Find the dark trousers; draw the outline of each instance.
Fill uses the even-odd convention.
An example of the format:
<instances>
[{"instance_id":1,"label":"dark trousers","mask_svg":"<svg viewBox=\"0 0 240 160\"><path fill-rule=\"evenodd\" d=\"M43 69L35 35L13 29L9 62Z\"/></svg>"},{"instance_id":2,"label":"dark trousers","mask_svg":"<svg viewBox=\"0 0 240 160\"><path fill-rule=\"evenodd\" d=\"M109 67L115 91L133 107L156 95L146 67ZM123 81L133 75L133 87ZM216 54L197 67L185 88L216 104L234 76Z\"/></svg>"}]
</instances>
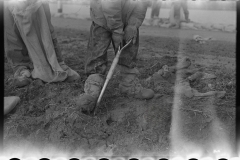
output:
<instances>
[{"instance_id":1,"label":"dark trousers","mask_svg":"<svg viewBox=\"0 0 240 160\"><path fill-rule=\"evenodd\" d=\"M100 74L104 74L106 73L107 65L107 51L112 41L112 43L115 54L117 53L118 49L118 45L112 38L112 32L100 26L93 22L90 29L90 36L88 44L88 49L86 57L85 67L85 71L87 75L98 73ZM118 64L121 65L131 68L135 67L136 57L138 52L139 44L139 30L135 45L131 43L122 53L121 53ZM126 43L125 41L123 45L127 44Z\"/></svg>"},{"instance_id":2,"label":"dark trousers","mask_svg":"<svg viewBox=\"0 0 240 160\"><path fill-rule=\"evenodd\" d=\"M174 5L174 16L175 18L180 20L181 14L180 13L182 7L185 16L185 20L188 20L189 18L189 13L188 9L187 2L186 0L182 0L178 2L175 2Z\"/></svg>"},{"instance_id":3,"label":"dark trousers","mask_svg":"<svg viewBox=\"0 0 240 160\"><path fill-rule=\"evenodd\" d=\"M152 3L152 9L151 14L151 18L158 17L159 17L159 14L162 1L158 0L153 0Z\"/></svg>"}]
</instances>

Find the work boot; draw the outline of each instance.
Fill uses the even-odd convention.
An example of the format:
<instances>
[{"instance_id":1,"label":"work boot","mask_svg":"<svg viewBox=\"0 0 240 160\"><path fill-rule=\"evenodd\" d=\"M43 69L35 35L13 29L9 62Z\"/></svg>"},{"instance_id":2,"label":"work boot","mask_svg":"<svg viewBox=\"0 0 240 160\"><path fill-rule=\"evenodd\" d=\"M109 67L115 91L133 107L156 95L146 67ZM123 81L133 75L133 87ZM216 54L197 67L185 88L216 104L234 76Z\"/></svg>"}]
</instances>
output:
<instances>
[{"instance_id":1,"label":"work boot","mask_svg":"<svg viewBox=\"0 0 240 160\"><path fill-rule=\"evenodd\" d=\"M84 112L90 113L93 109L95 105L102 88L105 79L104 79L103 75L97 74L93 74L89 76L85 82L84 88L84 92L86 93L81 94L79 98L76 102L76 103L81 109Z\"/></svg>"},{"instance_id":2,"label":"work boot","mask_svg":"<svg viewBox=\"0 0 240 160\"><path fill-rule=\"evenodd\" d=\"M13 82L16 87L24 87L30 84L32 80L31 79L31 74L29 69L25 66L22 66L18 67L18 68L14 74L14 82Z\"/></svg>"},{"instance_id":3,"label":"work boot","mask_svg":"<svg viewBox=\"0 0 240 160\"><path fill-rule=\"evenodd\" d=\"M130 69L126 67L120 66L120 72L121 76L120 80L119 89L122 94L125 94L132 97L140 99L150 99L154 97L154 91L150 89L143 88L139 81L138 77L137 79L137 74L139 74L139 72L136 68Z\"/></svg>"}]
</instances>

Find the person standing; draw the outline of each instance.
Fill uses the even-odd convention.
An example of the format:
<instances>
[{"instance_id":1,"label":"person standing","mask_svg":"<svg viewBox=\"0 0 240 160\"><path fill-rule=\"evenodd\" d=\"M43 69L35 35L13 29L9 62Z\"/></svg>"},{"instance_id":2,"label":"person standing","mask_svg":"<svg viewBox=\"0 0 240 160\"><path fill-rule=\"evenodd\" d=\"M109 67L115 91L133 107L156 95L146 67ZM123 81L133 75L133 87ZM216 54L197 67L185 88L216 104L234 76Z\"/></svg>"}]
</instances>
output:
<instances>
[{"instance_id":1,"label":"person standing","mask_svg":"<svg viewBox=\"0 0 240 160\"><path fill-rule=\"evenodd\" d=\"M169 27L180 28L180 25L182 21L181 18L181 10L182 8L185 17L183 18L185 18L184 22L188 22L190 21L189 18L189 13L187 4L187 0L176 0L172 2L172 7L170 13L170 20L171 26Z\"/></svg>"},{"instance_id":2,"label":"person standing","mask_svg":"<svg viewBox=\"0 0 240 160\"><path fill-rule=\"evenodd\" d=\"M40 79L45 82L73 81L79 79L80 77L78 73L67 66L64 62L60 48L58 44L57 37L53 27L51 23L51 17L49 5L48 3L40 0L28 0L18 1L12 0L4 3L4 28L5 40L4 38L5 50L6 56L14 72L14 84L18 87L23 87L31 83L32 78L36 79Z\"/></svg>"},{"instance_id":3,"label":"person standing","mask_svg":"<svg viewBox=\"0 0 240 160\"><path fill-rule=\"evenodd\" d=\"M151 15L151 19L159 18L160 8L161 8L162 0L152 0L152 8Z\"/></svg>"},{"instance_id":4,"label":"person standing","mask_svg":"<svg viewBox=\"0 0 240 160\"><path fill-rule=\"evenodd\" d=\"M153 90L142 87L137 76L140 73L136 67L136 61L139 45L139 29L145 17L148 5L148 2L144 0L114 0L110 1L98 0L90 0L90 12L92 20L92 24L90 30L90 36L88 44L88 51L85 66L85 71L88 76L87 80L85 81L84 90L85 93L81 94L76 103L80 107L82 111L86 111L91 112L95 104L103 86L107 69L107 50L112 42L115 53L117 53L119 46L123 46L132 39L132 41L128 47L122 52L118 62L120 70L119 86L119 90L122 94L141 99L149 99L153 98L154 94Z\"/></svg>"},{"instance_id":5,"label":"person standing","mask_svg":"<svg viewBox=\"0 0 240 160\"><path fill-rule=\"evenodd\" d=\"M180 5L183 10L184 15L185 17L185 21L188 22L190 21L189 16L188 5L187 0L180 0Z\"/></svg>"}]
</instances>

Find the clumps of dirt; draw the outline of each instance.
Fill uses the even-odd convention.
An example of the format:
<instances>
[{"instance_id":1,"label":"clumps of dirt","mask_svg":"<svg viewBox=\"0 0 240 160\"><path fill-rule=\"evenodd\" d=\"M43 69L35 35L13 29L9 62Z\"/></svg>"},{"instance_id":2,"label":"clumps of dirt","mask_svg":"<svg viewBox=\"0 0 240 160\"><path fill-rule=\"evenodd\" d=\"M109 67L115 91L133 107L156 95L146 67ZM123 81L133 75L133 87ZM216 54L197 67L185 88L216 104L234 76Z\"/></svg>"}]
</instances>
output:
<instances>
[{"instance_id":1,"label":"clumps of dirt","mask_svg":"<svg viewBox=\"0 0 240 160\"><path fill-rule=\"evenodd\" d=\"M178 58L175 56L164 56L160 58L158 58L154 57L149 59L144 62L144 61L140 59L139 61L138 59L138 64L137 66L142 74L141 74L140 78L149 78L147 77L151 76L158 71L165 65L171 66L175 66L177 64ZM151 61L151 63L147 63L147 61ZM148 64L147 66L145 65ZM148 65L151 64L150 66Z\"/></svg>"},{"instance_id":2,"label":"clumps of dirt","mask_svg":"<svg viewBox=\"0 0 240 160\"><path fill-rule=\"evenodd\" d=\"M153 81L147 82L146 79L158 71L165 65L174 66L177 62L177 56L151 57L140 58L137 62L137 66L140 71L139 78L144 87L152 88L158 96L150 100L140 100L125 96L120 94L118 88L118 76L114 75L109 84L106 90L96 116L88 116L80 112L74 101L83 91L84 83L87 77L84 73L84 57L87 53L86 48L87 48L88 32L61 29L57 29L57 34L61 36L60 45L63 52L66 64L80 74L81 79L72 83L63 82L50 84L39 81L34 81L27 87L16 89L11 86L11 78L12 72L10 68L5 68L5 91L4 96L13 95L22 98L19 104L4 120L4 142L6 149L9 145L25 140L35 144L40 144L44 146L51 144L62 149L73 152L79 149L85 151L85 155L94 155L100 151L116 155L131 155L137 151L162 154L167 155L170 150L170 140L169 136L172 117L172 111L174 96L173 84L167 81L154 85ZM188 124L192 126L201 126L201 132L207 134L208 123L211 123L211 116L208 111L203 109L207 102L211 101L216 107L216 111L218 118L226 124L230 136L234 137L234 124L235 81L235 73L227 70L222 67L215 67L196 66L203 68L204 72L215 74L217 78L214 80L207 80L191 83L191 86L202 91L208 91L207 85L211 83L215 90L225 90L227 93L223 99L200 98L196 97L192 98L182 97L182 105L186 107L180 111L186 113L185 117L192 117L196 123ZM178 39L144 37L140 40L144 51L161 55L166 51L177 52L179 45ZM196 135L188 134L194 131L190 127L184 132L193 139L197 137L200 142L204 136L195 131ZM194 50L189 48L193 42L188 42L187 52ZM221 43L214 42L216 50ZM159 52L158 48L163 48L162 52ZM226 50L232 50L231 45ZM79 37L83 38L83 40L76 39ZM193 44L194 48L200 47ZM198 53L198 49L192 54ZM230 139L234 143L234 138ZM9 67L6 63L5 66Z\"/></svg>"}]
</instances>

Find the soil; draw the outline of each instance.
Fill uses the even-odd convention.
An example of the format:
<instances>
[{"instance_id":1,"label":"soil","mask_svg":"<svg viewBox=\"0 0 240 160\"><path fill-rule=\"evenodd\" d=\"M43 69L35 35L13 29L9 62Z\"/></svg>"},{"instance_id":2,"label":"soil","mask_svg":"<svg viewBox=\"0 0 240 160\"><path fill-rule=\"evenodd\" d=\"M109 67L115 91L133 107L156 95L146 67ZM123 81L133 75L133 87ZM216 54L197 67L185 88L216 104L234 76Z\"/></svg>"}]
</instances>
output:
<instances>
[{"instance_id":1,"label":"soil","mask_svg":"<svg viewBox=\"0 0 240 160\"><path fill-rule=\"evenodd\" d=\"M172 150L174 143L172 135L176 133L171 130L177 118L181 119L177 122L181 128L178 132L182 134L185 142L195 142L200 148L204 155L212 155L214 151L216 142L224 136L226 138L230 148L234 147L235 139L235 96L236 92L235 65L235 51L236 43L233 41L221 40L208 41L204 44L200 44L188 37L159 36L146 33L140 37L140 45L137 66L140 72L139 79L143 86L151 88L156 92L157 96L150 100L140 100L125 96L120 94L118 88L118 74L116 73L111 80L106 90L96 116L91 116L81 113L75 101L83 91L84 83L87 77L84 73L84 59L88 42L89 32L86 30L56 27L56 32L66 64L76 71L81 75L81 79L73 83L60 82L50 84L35 80L28 86L23 88L16 88L12 85L13 77L13 72L6 60L5 62L4 83L5 81L4 96L19 96L21 100L18 106L9 114L4 119L4 145L6 152L10 154L11 150L27 148L33 150L35 145L41 153L47 153L52 146L57 150L62 150L72 155L105 155L118 156L155 155L166 158L172 155ZM195 81L191 83L191 87L196 89L200 92L206 92L211 90L208 84L215 86L213 90L226 91L226 95L222 98L206 97L196 97L188 98L180 95L181 102L174 103L174 85L166 82L156 86L152 83L145 81L166 64L170 66L176 65L178 58L187 57L192 61L191 67L209 73L216 75L217 79ZM114 56L111 46L108 53L110 66ZM223 134L215 134L216 123L220 124L221 128ZM143 31L148 31L146 26ZM173 110L177 110L178 116ZM177 32L173 28L172 32ZM163 32L168 29L162 29ZM174 107L177 103L178 107Z\"/></svg>"}]
</instances>

